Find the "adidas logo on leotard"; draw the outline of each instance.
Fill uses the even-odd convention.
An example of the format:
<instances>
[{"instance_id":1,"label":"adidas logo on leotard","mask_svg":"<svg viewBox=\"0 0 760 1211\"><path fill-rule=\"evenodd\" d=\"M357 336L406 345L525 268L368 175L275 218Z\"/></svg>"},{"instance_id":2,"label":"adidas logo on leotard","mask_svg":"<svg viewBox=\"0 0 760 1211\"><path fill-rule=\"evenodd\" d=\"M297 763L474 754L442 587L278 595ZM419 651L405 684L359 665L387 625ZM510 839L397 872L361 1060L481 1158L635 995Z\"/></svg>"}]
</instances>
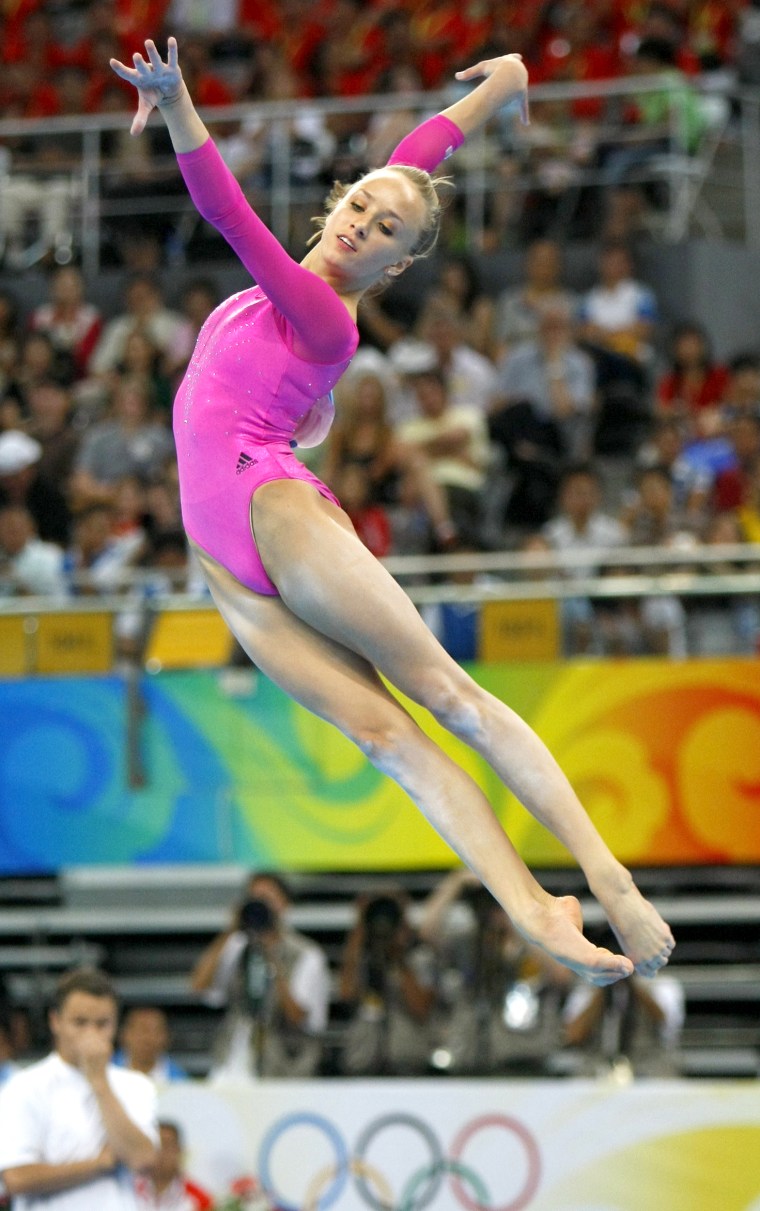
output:
<instances>
[{"instance_id":1,"label":"adidas logo on leotard","mask_svg":"<svg viewBox=\"0 0 760 1211\"><path fill-rule=\"evenodd\" d=\"M242 452L239 456L236 467L236 474L240 474L247 469L255 465L258 460Z\"/></svg>"}]
</instances>

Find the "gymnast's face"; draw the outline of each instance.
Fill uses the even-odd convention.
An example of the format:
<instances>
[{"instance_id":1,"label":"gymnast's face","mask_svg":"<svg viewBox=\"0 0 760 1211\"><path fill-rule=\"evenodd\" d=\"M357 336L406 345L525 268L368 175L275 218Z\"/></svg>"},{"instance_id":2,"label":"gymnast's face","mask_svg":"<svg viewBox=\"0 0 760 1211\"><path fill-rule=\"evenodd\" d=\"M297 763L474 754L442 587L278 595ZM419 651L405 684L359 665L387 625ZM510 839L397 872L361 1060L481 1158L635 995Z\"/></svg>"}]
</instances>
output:
<instances>
[{"instance_id":1,"label":"gymnast's face","mask_svg":"<svg viewBox=\"0 0 760 1211\"><path fill-rule=\"evenodd\" d=\"M401 174L388 170L381 170L364 177L350 189L327 218L321 241L323 256L345 277L362 286L376 281L387 275L396 276L412 262L411 250L418 238L425 222L425 204L416 186Z\"/></svg>"}]
</instances>

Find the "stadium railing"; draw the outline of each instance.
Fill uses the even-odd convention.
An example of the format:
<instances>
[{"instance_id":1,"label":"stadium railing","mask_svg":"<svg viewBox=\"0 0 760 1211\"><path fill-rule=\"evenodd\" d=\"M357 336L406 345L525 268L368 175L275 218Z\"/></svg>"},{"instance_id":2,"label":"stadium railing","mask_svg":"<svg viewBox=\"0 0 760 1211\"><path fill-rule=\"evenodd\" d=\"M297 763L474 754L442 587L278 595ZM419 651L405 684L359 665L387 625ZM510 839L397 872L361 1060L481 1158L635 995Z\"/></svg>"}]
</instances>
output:
<instances>
[{"instance_id":1,"label":"stadium railing","mask_svg":"<svg viewBox=\"0 0 760 1211\"><path fill-rule=\"evenodd\" d=\"M20 141L33 153L36 141L59 138L80 143L60 172L70 176L73 200L68 231L62 231L52 251L33 238L21 251L15 250L10 268L24 271L51 251L62 264L77 256L87 277L101 268L103 228L148 216L171 227L168 243L176 260L181 263L196 227L192 205L182 189L167 193L167 182L177 177L174 158L166 150L153 155L139 171L107 156L107 137L126 130L128 115L96 115L0 121L0 187L17 171L11 148ZM726 198L726 212L737 213L742 236L753 246L760 246L760 213L755 201L760 191L760 94L705 77L692 82L703 106L706 130L698 148L683 152L676 87L671 89L671 152L653 158L635 177L638 182L657 181L665 186L659 235L670 242L684 239L693 224L704 234L720 236L722 227L720 198L705 199L706 184ZM331 165L324 165L321 179L297 181L292 172L297 146L291 123L308 108L316 117L365 116L404 110L418 119L449 105L459 93L451 89L403 96L375 95L360 98L279 102L253 101L201 112L213 131L231 124L261 123L268 129L271 156L265 191L268 221L277 236L287 245L295 208L321 204ZM531 162L530 127L522 127L508 107L451 165L463 204L464 237L471 248L480 246L491 198L496 191L513 190L518 204L533 190L543 188ZM661 76L571 84L543 84L530 90L534 106L597 99L603 110L592 135L598 144L625 145L638 131L622 119L627 105L636 95L672 87ZM587 165L575 165L571 190L602 185L605 176L591 158ZM507 182L495 167L510 158L516 169ZM729 145L737 152L730 162L715 163L722 148ZM363 153L360 135L353 151L360 169ZM0 217L0 253L8 255ZM28 155L18 171L35 171ZM119 189L111 190L114 176L119 177Z\"/></svg>"}]
</instances>

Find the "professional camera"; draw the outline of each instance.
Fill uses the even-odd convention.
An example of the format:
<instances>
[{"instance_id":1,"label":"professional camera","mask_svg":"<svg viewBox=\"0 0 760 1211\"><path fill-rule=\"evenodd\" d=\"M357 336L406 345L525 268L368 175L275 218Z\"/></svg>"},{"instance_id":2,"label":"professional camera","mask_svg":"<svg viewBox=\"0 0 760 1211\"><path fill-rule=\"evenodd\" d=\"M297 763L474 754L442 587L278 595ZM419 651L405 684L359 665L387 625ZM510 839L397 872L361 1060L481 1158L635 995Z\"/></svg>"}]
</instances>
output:
<instances>
[{"instance_id":1,"label":"professional camera","mask_svg":"<svg viewBox=\"0 0 760 1211\"><path fill-rule=\"evenodd\" d=\"M403 911L397 900L391 896L379 895L368 902L364 912L363 919L367 941L369 942L391 937L397 930L403 919Z\"/></svg>"},{"instance_id":2,"label":"professional camera","mask_svg":"<svg viewBox=\"0 0 760 1211\"><path fill-rule=\"evenodd\" d=\"M251 934L256 935L273 931L277 928L277 922L275 914L269 904L263 900L254 898L247 901L242 907L240 913L240 928Z\"/></svg>"},{"instance_id":3,"label":"professional camera","mask_svg":"<svg viewBox=\"0 0 760 1211\"><path fill-rule=\"evenodd\" d=\"M363 916L365 935L365 976L368 989L380 996L384 996L389 973L389 966L392 960L392 946L403 919L403 910L397 900L390 896L379 895L367 903Z\"/></svg>"},{"instance_id":4,"label":"professional camera","mask_svg":"<svg viewBox=\"0 0 760 1211\"><path fill-rule=\"evenodd\" d=\"M259 899L251 899L244 904L240 913L240 927L249 936L242 957L243 987L246 1009L252 1016L259 1017L265 1010L272 978L271 964L263 945L262 936L275 930L278 922L269 904Z\"/></svg>"}]
</instances>

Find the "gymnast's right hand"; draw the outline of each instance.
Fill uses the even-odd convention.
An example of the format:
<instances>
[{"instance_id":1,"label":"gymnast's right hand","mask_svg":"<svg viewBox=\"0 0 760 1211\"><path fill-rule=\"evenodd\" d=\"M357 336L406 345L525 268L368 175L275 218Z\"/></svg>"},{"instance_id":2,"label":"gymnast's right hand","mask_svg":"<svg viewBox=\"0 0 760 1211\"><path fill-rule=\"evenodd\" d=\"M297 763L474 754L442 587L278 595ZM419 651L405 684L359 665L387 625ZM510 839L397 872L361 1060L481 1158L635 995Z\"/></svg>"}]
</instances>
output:
<instances>
[{"instance_id":1,"label":"gymnast's right hand","mask_svg":"<svg viewBox=\"0 0 760 1211\"><path fill-rule=\"evenodd\" d=\"M114 58L110 59L110 65L116 74L136 87L138 91L138 108L132 124L130 133L135 136L144 130L150 112L155 107L176 101L183 88L183 79L178 63L178 51L176 39L170 36L167 45L167 61L162 60L152 39L144 42L149 62L138 52L133 55L134 67L129 67Z\"/></svg>"}]
</instances>

